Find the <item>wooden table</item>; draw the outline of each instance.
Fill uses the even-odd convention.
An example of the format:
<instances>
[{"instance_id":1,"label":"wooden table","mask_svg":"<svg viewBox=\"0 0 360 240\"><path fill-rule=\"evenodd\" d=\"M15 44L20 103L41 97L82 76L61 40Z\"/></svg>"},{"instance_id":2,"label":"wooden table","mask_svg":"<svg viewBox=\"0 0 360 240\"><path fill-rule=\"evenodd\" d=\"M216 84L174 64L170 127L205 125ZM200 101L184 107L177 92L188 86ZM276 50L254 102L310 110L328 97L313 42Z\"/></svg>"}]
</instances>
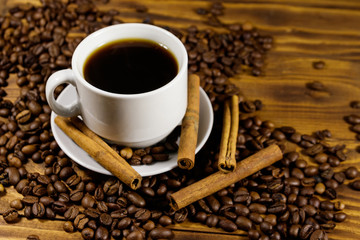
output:
<instances>
[{"instance_id":1,"label":"wooden table","mask_svg":"<svg viewBox=\"0 0 360 240\"><path fill-rule=\"evenodd\" d=\"M275 41L274 49L269 52L266 62L265 76L255 77L243 73L233 80L240 88L245 97L251 100L261 99L265 107L257 114L264 120L272 120L278 126L294 126L299 132L309 134L318 129L329 129L333 135L332 143L346 144L349 150L349 159L341 165L341 169L354 164L360 169L359 153L354 150L360 143L355 140L355 134L349 131L349 125L344 122L343 117L352 113L360 113L360 110L349 108L349 101L360 99L360 1L352 0L315 0L311 1L295 0L265 0L259 1L237 0L224 2L225 15L220 18L226 23L249 21L258 28L261 33L272 35ZM139 22L148 15L157 23L177 27L186 27L194 24L202 28L206 27L203 22L204 18L196 14L194 9L201 7L208 8L212 1L170 0L153 0L137 1L149 8L148 13L135 13L132 2L127 0L112 0L106 5L99 4L100 9L116 8L121 11L121 18L126 22ZM62 228L63 220L28 220L24 218L17 224L7 224L0 217L0 239L24 239L30 234L37 234L42 239L81 239L80 233L65 234ZM330 239L360 239L360 194L343 185L339 190L339 199L347 205L344 211L349 216L345 222L337 225L336 229L329 235ZM175 231L176 239L246 239L244 232L240 231L229 234L217 229L211 229L201 225L186 222L172 227ZM9 201L20 196L13 188L9 188L6 195L0 196L0 213L9 206ZM328 93L320 93L306 89L306 82L320 81L328 88ZM39 4L38 0L1 0L0 10L18 3L27 2ZM19 94L15 83L12 79L7 88L8 98L14 100ZM318 71L312 67L312 61L322 60L326 64L324 69ZM28 168L41 170L41 165L31 166Z\"/></svg>"}]
</instances>

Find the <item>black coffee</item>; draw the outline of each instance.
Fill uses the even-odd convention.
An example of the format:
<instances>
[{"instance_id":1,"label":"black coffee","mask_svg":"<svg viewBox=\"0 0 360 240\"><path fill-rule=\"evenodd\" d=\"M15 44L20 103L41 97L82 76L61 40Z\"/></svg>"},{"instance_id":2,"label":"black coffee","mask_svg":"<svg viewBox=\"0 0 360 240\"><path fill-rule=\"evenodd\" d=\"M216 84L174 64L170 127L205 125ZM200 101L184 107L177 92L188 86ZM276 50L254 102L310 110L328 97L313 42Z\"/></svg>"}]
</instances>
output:
<instances>
[{"instance_id":1,"label":"black coffee","mask_svg":"<svg viewBox=\"0 0 360 240\"><path fill-rule=\"evenodd\" d=\"M178 65L176 60L172 53L158 43L146 40L138 39L127 39L112 42L105 45L93 52L87 59L83 70L85 79L92 85L100 89L113 93L128 94L132 94L148 92L164 86L174 78L178 71Z\"/></svg>"}]
</instances>

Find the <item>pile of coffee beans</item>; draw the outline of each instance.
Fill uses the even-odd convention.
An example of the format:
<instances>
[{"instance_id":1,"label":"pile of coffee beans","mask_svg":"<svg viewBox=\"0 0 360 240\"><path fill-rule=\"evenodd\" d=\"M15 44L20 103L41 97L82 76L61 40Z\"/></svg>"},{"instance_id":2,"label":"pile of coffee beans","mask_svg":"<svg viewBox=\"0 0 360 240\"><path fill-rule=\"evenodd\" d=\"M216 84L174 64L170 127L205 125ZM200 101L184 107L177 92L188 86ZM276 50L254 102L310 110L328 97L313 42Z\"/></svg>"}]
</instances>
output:
<instances>
[{"instance_id":1,"label":"pile of coffee beans","mask_svg":"<svg viewBox=\"0 0 360 240\"><path fill-rule=\"evenodd\" d=\"M115 151L119 153L120 156L127 160L129 164L134 166L141 165L149 165L157 161L165 161L169 160L170 154L174 154L178 150L178 146L177 141L180 135L181 129L180 125L175 128L165 140L153 146L144 148L134 148L126 147L115 144L111 146Z\"/></svg>"},{"instance_id":2,"label":"pile of coffee beans","mask_svg":"<svg viewBox=\"0 0 360 240\"><path fill-rule=\"evenodd\" d=\"M320 130L310 135L298 133L293 127L277 127L270 121L264 121L256 116L242 115L239 128L236 158L237 162L271 144L279 144L285 153L282 160L177 212L168 207L170 194L216 171L221 130L222 102L234 94L239 94L239 89L227 79L238 74L241 68L249 69L254 75L260 75L266 52L272 46L272 37L261 36L250 23L226 25L216 18L226 11L221 4L215 3L208 9L196 9L197 14L206 15L213 26L225 28L226 33L218 33L214 30L199 30L194 25L183 31L167 28L176 33L186 46L189 54L189 71L199 74L202 86L206 91L215 109L215 125L209 140L197 156L196 165L192 171L177 169L158 175L144 178L140 189L135 192L113 177L89 174L82 176L77 173L74 162L66 156L54 140L49 123L51 110L47 104L44 93L46 80L54 71L69 67L72 53L82 37L72 38L68 34L73 32L77 36L84 36L107 25L121 23L117 11L101 12L90 0L45 1L38 7L25 5L10 9L7 15L0 17L0 115L3 119L0 124L0 193L5 192L7 186L13 186L24 197L10 201L11 208L2 215L7 223L15 223L22 217L18 211L22 209L27 219L35 218L64 220L63 229L67 232L79 231L84 239L148 239L170 239L174 237L169 225L187 220L197 222L229 232L240 230L246 231L250 239L327 239L327 232L335 228L336 223L344 221L347 216L342 211L346 206L337 199L337 189L345 180L358 177L358 170L352 167L338 173L335 168L346 160L345 145L332 146L325 141L332 136L329 130ZM151 158L164 156L164 148L176 148L171 142L163 145L141 150L113 146L125 158L137 163L149 164ZM7 100L5 87L10 76L15 78L20 90L19 96L14 102ZM240 96L239 108L244 113L253 113L262 107L261 100L249 101ZM43 163L45 167L43 172L28 172L24 164L28 162ZM292 142L314 161L309 162L302 159L302 152L286 150L287 142ZM360 190L360 182L355 181L352 186ZM40 239L35 235L30 235L27 239ZM64 86L57 89L58 94Z\"/></svg>"}]
</instances>

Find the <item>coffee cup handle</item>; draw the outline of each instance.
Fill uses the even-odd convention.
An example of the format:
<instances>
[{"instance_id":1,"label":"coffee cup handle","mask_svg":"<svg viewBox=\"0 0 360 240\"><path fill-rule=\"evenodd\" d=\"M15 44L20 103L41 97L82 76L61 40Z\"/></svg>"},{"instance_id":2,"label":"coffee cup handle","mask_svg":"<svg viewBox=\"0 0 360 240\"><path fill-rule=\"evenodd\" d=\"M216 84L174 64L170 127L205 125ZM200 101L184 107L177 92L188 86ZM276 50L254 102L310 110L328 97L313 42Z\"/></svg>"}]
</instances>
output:
<instances>
[{"instance_id":1,"label":"coffee cup handle","mask_svg":"<svg viewBox=\"0 0 360 240\"><path fill-rule=\"evenodd\" d=\"M57 114L66 117L71 117L76 116L80 114L80 109L79 96L77 96L76 101L69 105L64 106L60 104L55 100L54 93L55 88L62 84L67 83L68 83L76 87L75 76L72 70L70 69L66 69L55 72L51 75L48 80L46 84L46 97L50 107Z\"/></svg>"}]
</instances>

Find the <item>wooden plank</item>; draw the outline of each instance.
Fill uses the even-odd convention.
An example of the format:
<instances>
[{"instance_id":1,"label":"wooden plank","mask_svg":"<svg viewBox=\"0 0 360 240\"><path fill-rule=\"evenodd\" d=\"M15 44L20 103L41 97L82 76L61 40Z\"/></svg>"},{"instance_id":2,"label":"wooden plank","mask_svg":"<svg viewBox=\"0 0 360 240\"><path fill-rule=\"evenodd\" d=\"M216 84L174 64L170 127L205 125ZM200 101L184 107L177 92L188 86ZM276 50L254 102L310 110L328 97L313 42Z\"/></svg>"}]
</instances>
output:
<instances>
[{"instance_id":1,"label":"wooden plank","mask_svg":"<svg viewBox=\"0 0 360 240\"><path fill-rule=\"evenodd\" d=\"M360 47L360 1L352 0L316 0L312 1L292 0L263 0L259 1L245 0L240 1L228 0L224 3L226 8L225 15L219 18L226 23L249 21L257 27L260 32L274 36L274 49L270 51L267 57L264 77L251 77L246 70L232 80L249 100L260 99L264 104L263 110L257 114L264 120L272 120L279 126L294 126L299 132L309 134L318 129L328 129L334 134L330 144L346 144L349 150L349 158L338 170L354 165L360 168L360 154L354 151L360 144L355 138L355 134L349 131L348 126L342 118L346 115L360 112L349 107L349 101L360 100ZM185 28L193 24L203 28L207 27L203 22L207 19L194 13L195 8L211 6L212 1L153 0L135 1L123 0L112 0L108 5L98 5L101 10L120 9L120 18L127 22L141 22L144 18L149 17L159 24ZM24 239L30 234L36 234L42 239L80 239L80 233L66 234L62 229L63 220L28 220L22 217L21 222L7 225L0 216L0 239ZM343 223L339 223L334 231L329 234L330 239L343 240L347 239L354 240L360 238L360 205L358 201L360 194L345 185L339 188L339 199L346 204L345 212L349 218ZM238 231L232 234L226 234L221 230L194 223L187 222L171 226L175 232L176 239L246 239L244 232ZM9 188L6 195L0 196L0 213L7 209L12 199L22 197L13 188ZM21 3L41 4L39 0L1 0L0 10L3 14L5 8ZM321 81L329 92L315 92L306 88L306 84L312 81ZM20 94L13 77L6 90L8 94L7 98L14 100ZM148 13L136 13L133 6L137 3L149 7ZM323 60L326 64L323 70L313 70L312 61ZM35 164L28 164L31 170L43 171L43 166Z\"/></svg>"}]
</instances>

